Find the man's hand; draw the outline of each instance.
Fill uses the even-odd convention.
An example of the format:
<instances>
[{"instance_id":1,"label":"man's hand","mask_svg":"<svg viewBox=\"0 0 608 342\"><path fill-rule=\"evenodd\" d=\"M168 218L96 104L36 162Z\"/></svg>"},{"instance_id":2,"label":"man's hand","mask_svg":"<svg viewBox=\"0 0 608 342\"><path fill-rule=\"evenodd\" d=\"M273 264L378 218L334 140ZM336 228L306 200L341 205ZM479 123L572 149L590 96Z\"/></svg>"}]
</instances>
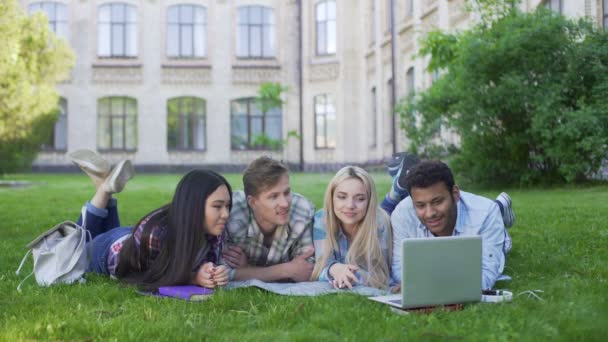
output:
<instances>
[{"instance_id":1,"label":"man's hand","mask_svg":"<svg viewBox=\"0 0 608 342\"><path fill-rule=\"evenodd\" d=\"M195 277L194 282L197 285L208 288L214 288L216 285L214 281L214 273L216 272L214 263L209 262L202 265L197 272Z\"/></svg>"},{"instance_id":2,"label":"man's hand","mask_svg":"<svg viewBox=\"0 0 608 342\"><path fill-rule=\"evenodd\" d=\"M248 263L247 257L244 251L238 246L231 245L226 247L223 252L223 257L226 264L232 268L237 269L243 267L247 267Z\"/></svg>"},{"instance_id":3,"label":"man's hand","mask_svg":"<svg viewBox=\"0 0 608 342\"><path fill-rule=\"evenodd\" d=\"M314 248L308 248L303 250L303 253L297 256L291 261L287 263L288 268L289 272L289 278L295 282L301 282L310 280L310 277L312 273L314 266L313 264L309 263L306 259L314 255Z\"/></svg>"},{"instance_id":4,"label":"man's hand","mask_svg":"<svg viewBox=\"0 0 608 342\"><path fill-rule=\"evenodd\" d=\"M355 273L359 268L355 265L337 263L332 265L329 270L329 274L335 279L331 283L335 288L339 288L341 289L347 287L351 289L354 284L356 284L357 280Z\"/></svg>"}]
</instances>

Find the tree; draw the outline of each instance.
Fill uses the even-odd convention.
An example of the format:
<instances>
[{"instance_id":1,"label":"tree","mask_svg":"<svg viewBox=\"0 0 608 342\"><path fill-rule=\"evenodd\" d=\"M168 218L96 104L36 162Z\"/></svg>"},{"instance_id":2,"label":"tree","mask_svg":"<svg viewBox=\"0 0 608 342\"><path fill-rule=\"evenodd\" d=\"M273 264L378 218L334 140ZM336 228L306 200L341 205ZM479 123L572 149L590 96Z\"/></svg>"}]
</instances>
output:
<instances>
[{"instance_id":1,"label":"tree","mask_svg":"<svg viewBox=\"0 0 608 342\"><path fill-rule=\"evenodd\" d=\"M284 103L281 95L289 89L279 83L267 82L261 84L257 92L256 102L259 107L261 112L265 115L270 111L274 109L281 109ZM276 150L280 150L287 140L278 139L274 139L264 133L253 135L251 145L254 148ZM290 131L288 137L292 134Z\"/></svg>"},{"instance_id":2,"label":"tree","mask_svg":"<svg viewBox=\"0 0 608 342\"><path fill-rule=\"evenodd\" d=\"M585 20L570 20L543 8L531 13L522 13L511 7L503 7L504 12L480 23L469 30L454 34L432 32L423 42L422 54L431 56L430 71L441 71L442 76L429 88L398 108L402 119L402 126L412 141L411 149L416 152L435 156L452 152L452 165L455 171L481 183L520 183L565 181L570 182L583 179L599 170L603 161L608 158L608 33ZM460 144L447 146L438 138L444 130L452 130L459 136Z\"/></svg>"},{"instance_id":3,"label":"tree","mask_svg":"<svg viewBox=\"0 0 608 342\"><path fill-rule=\"evenodd\" d=\"M49 29L46 16L38 13L28 18L14 0L0 1L0 150L0 174L29 168L41 144L49 137L51 128L57 117L58 95L55 87L56 83L66 79L73 63L74 54L65 41L57 38Z\"/></svg>"}]
</instances>

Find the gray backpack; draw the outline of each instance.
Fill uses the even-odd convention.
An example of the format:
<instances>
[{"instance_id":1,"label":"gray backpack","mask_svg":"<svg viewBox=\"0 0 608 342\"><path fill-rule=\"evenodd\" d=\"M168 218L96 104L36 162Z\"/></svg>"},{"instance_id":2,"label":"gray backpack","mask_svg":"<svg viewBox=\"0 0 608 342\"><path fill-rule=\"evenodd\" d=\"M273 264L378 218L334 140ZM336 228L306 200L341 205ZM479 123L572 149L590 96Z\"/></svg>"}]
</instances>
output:
<instances>
[{"instance_id":1,"label":"gray backpack","mask_svg":"<svg viewBox=\"0 0 608 342\"><path fill-rule=\"evenodd\" d=\"M18 276L30 252L33 254L34 265L33 270L18 286L16 290L20 291L21 286L33 273L39 286L48 286L58 283L65 283L69 284L78 281L83 282L84 278L82 277L88 266L88 260L85 246L88 231L70 220L59 224L42 234L27 245L28 251L22 260L16 272Z\"/></svg>"}]
</instances>

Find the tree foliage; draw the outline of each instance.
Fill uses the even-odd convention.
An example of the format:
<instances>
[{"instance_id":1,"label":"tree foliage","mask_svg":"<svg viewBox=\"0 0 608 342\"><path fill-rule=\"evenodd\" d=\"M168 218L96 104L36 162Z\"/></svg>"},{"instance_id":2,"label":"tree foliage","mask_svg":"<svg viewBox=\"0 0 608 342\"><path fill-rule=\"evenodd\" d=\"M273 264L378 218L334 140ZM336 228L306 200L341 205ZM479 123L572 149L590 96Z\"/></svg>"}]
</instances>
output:
<instances>
[{"instance_id":1,"label":"tree foliage","mask_svg":"<svg viewBox=\"0 0 608 342\"><path fill-rule=\"evenodd\" d=\"M42 14L36 14L30 17L26 16L15 0L0 1L0 173L10 172L26 168L30 165L41 145L49 136L51 128L57 117L58 97L55 84L67 78L74 59L73 53L65 41L57 38L49 29L46 17Z\"/></svg>"},{"instance_id":2,"label":"tree foliage","mask_svg":"<svg viewBox=\"0 0 608 342\"><path fill-rule=\"evenodd\" d=\"M453 152L452 165L457 172L479 182L492 183L518 183L570 181L580 180L598 171L608 154L608 34L585 20L570 20L542 8L532 13L523 13L511 8L490 24L483 22L469 30L454 34L432 32L423 43L421 53L431 55L430 69L441 71L442 75L431 87L400 107L402 125L412 142L411 149L416 152L434 156ZM454 131L459 138L459 143L448 146L439 137L447 131Z\"/></svg>"}]
</instances>

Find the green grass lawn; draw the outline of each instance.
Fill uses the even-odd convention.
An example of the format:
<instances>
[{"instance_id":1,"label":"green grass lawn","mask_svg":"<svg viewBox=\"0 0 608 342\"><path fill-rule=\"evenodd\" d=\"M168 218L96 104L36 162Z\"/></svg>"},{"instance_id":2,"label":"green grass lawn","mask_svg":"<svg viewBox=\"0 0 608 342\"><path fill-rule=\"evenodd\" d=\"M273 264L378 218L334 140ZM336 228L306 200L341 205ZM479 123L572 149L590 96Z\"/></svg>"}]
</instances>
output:
<instances>
[{"instance_id":1,"label":"green grass lawn","mask_svg":"<svg viewBox=\"0 0 608 342\"><path fill-rule=\"evenodd\" d=\"M40 233L63 220L76 220L82 203L92 196L92 185L84 175L11 175L11 179L35 181L35 185L23 188L0 188L0 340L204 340L333 340L392 341L408 339L437 340L457 339L474 340L606 340L608 321L608 185L546 189L508 189L514 203L517 220L511 231L514 247L507 260L506 272L514 281L498 283L498 287L509 289L517 294L527 290L541 290L542 301L522 295L516 297L512 303L467 305L463 311L402 316L392 313L388 307L353 294L327 295L313 298L280 296L253 288L219 291L206 301L195 303L141 296L132 289L102 276L88 275L86 284L38 288L33 279L28 280L20 293L15 290L22 277L14 273L25 252L24 246ZM180 175L139 175L118 195L123 225L133 224L144 214L169 201ZM325 187L331 176L327 174L292 174L292 188L308 197L320 208ZM381 192L388 188L389 176L374 174ZM240 175L228 175L229 182L241 189ZM477 193L493 198L499 191L477 189ZM31 259L22 273L27 274L31 269Z\"/></svg>"}]
</instances>

